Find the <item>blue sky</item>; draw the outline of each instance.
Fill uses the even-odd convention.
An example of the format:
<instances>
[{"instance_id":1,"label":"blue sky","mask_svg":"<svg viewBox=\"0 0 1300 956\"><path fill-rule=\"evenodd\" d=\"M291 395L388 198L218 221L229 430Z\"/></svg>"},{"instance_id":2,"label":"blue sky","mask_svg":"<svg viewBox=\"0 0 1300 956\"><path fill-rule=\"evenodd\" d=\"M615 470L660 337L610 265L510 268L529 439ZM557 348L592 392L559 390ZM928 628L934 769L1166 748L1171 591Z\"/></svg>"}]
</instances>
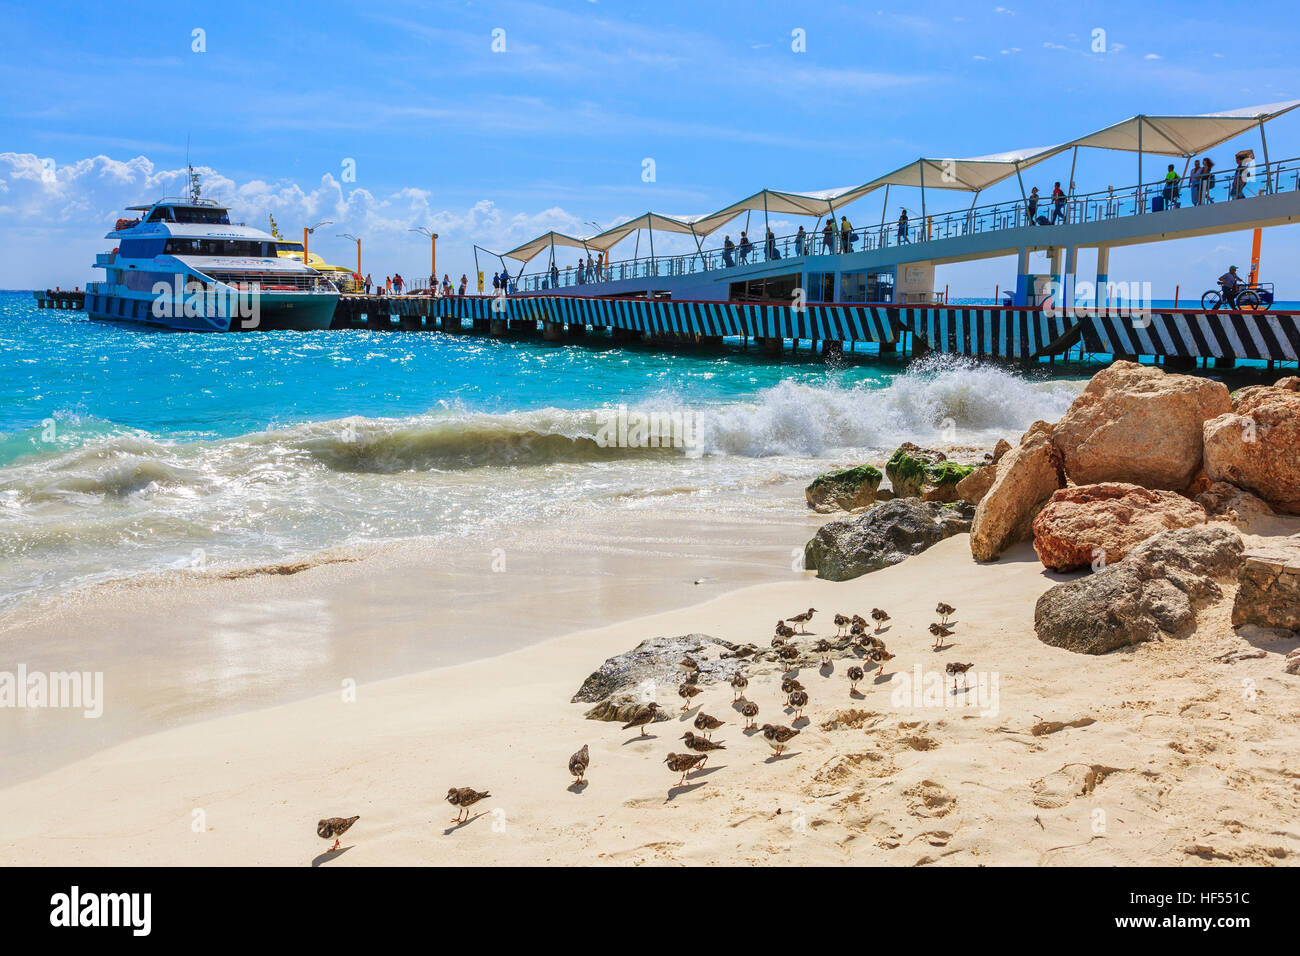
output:
<instances>
[{"instance_id":1,"label":"blue sky","mask_svg":"<svg viewBox=\"0 0 1300 956\"><path fill-rule=\"evenodd\" d=\"M252 224L264 225L269 212L293 235L309 220L332 219L316 236L313 247L335 262L353 261L342 231L365 236L366 269L374 274L427 272L427 245L409 229L425 225L440 233L438 271L457 275L472 268L471 245L506 248L549 228L590 232L650 209L670 214L708 213L763 186L806 191L861 183L919 156L972 155L1063 141L1132 114L1201 112L1300 98L1293 3L1215 4L942 3L906 5L655 2L243 3L0 4L0 78L0 288L80 284L97 277L89 265L122 206L179 190L186 153L207 172L208 189ZM1111 277L1151 279L1157 296L1207 284L1227 259L1245 264L1250 237L1226 236L1113 253ZM1003 261L940 270L955 294L989 294L1015 270ZM1131 157L1084 153L1076 179L1082 191L1133 180ZM1285 296L1281 267L1297 260L1300 232L1290 226L1267 234L1263 267ZM1299 110L1270 127L1271 158L1300 156ZM1068 174L1068 156L1042 166L1034 178L1045 189ZM859 221L879 216L879 201L868 196L854 212ZM655 160L655 182L641 179L645 159ZM806 53L791 49L795 30L804 31ZM504 31L504 52L493 52L494 31ZM1014 180L986 199L1013 196ZM356 182L343 180L348 159L355 161ZM1104 30L1105 50L1094 51L1095 30Z\"/></svg>"}]
</instances>

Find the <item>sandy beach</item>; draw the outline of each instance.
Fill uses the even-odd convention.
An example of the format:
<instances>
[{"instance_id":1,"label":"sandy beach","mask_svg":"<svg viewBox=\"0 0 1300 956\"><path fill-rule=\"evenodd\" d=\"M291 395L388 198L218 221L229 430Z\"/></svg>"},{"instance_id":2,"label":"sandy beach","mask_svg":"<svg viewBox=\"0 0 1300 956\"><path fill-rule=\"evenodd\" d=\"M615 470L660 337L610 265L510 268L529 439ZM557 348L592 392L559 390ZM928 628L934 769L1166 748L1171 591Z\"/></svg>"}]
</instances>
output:
<instances>
[{"instance_id":1,"label":"sandy beach","mask_svg":"<svg viewBox=\"0 0 1300 956\"><path fill-rule=\"evenodd\" d=\"M1203 612L1195 635L1094 657L1042 645L1033 634L1034 600L1063 576L1046 572L1026 542L991 565L973 561L967 535L957 535L900 564L841 584L798 575L796 580L741 587L705 601L405 676L358 684L354 701L342 692L205 720L127 741L0 791L0 860L5 864L158 865L767 864L1009 865L1291 864L1300 850L1300 780L1292 767L1297 729L1294 684L1280 666L1296 640L1262 641L1263 657L1226 665L1213 658L1244 644L1227 619L1232 595ZM654 723L645 739L615 723L582 719L587 706L568 702L586 676L604 661L650 637L697 633L765 646L774 618L817 606L809 639L835 635L831 615L886 608L893 617L884 636L896 657L851 698L843 658L827 669L800 673L811 699L789 752L776 758L758 733L743 731L730 686L711 684L683 718L671 690L658 697L673 719ZM713 737L727 745L682 786L662 762L700 709L728 721ZM754 672L746 696L760 705L759 722L789 723L775 673ZM953 659L972 663L969 691L901 693L900 682L921 673L927 688ZM360 814L341 851L327 855L314 830L318 818ZM927 631L937 599L957 607L955 634L938 654ZM462 785L492 792L459 827L444 793ZM592 756L586 786L571 787L567 757L586 743ZM308 586L320 569L259 584L269 591ZM139 608L139 627L162 627L159 608ZM383 622L388 630L422 626L413 614ZM1300 532L1300 520L1284 519L1279 533Z\"/></svg>"}]
</instances>

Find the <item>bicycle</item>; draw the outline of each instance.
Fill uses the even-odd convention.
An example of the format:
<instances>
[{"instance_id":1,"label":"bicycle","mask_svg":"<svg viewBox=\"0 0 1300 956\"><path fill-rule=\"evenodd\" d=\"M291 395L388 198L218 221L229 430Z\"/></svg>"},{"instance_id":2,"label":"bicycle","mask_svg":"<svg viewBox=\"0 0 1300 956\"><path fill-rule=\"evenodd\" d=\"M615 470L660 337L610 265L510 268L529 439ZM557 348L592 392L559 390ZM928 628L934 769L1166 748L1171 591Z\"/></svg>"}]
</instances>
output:
<instances>
[{"instance_id":1,"label":"bicycle","mask_svg":"<svg viewBox=\"0 0 1300 956\"><path fill-rule=\"evenodd\" d=\"M1266 311L1273 303L1272 283L1257 283L1252 285L1245 285L1233 296L1226 296L1221 285L1219 289L1207 291L1202 297L1201 302L1202 308L1208 311L1218 310L1226 304L1229 309L1240 311Z\"/></svg>"}]
</instances>

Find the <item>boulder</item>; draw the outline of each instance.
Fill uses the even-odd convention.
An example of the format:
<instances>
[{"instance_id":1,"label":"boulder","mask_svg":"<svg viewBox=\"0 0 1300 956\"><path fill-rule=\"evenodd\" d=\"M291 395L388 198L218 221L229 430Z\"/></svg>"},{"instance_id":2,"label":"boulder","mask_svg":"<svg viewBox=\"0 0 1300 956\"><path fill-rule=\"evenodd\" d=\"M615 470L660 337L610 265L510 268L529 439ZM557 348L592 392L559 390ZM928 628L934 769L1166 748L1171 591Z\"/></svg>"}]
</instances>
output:
<instances>
[{"instance_id":1,"label":"boulder","mask_svg":"<svg viewBox=\"0 0 1300 956\"><path fill-rule=\"evenodd\" d=\"M997 475L997 467L995 463L991 463L977 468L957 483L956 490L958 497L962 500L975 505L979 504L992 485Z\"/></svg>"},{"instance_id":2,"label":"boulder","mask_svg":"<svg viewBox=\"0 0 1300 956\"><path fill-rule=\"evenodd\" d=\"M1093 377L1053 432L1053 440L1062 457L1065 473L1073 483L1125 482L1156 489L1181 490L1189 486L1202 465L1203 423L1233 410L1229 394L1224 384L1196 376L1167 374L1157 368L1119 360Z\"/></svg>"},{"instance_id":3,"label":"boulder","mask_svg":"<svg viewBox=\"0 0 1300 956\"><path fill-rule=\"evenodd\" d=\"M819 513L825 513L837 510L852 510L869 506L877 500L877 492L883 476L879 470L867 464L852 468L829 472L818 476L805 490L808 506Z\"/></svg>"},{"instance_id":4,"label":"boulder","mask_svg":"<svg viewBox=\"0 0 1300 956\"><path fill-rule=\"evenodd\" d=\"M1052 587L1039 598L1035 611L1036 636L1046 644L1081 653L1100 654L1146 641L1189 636L1195 628L1198 610L1224 595L1220 583L1237 578L1242 562L1243 543L1237 531L1220 524L1165 531L1137 545L1125 559L1079 579Z\"/></svg>"},{"instance_id":5,"label":"boulder","mask_svg":"<svg viewBox=\"0 0 1300 956\"><path fill-rule=\"evenodd\" d=\"M1120 561L1139 543L1163 531L1205 524L1207 519L1204 507L1174 492L1151 490L1127 483L1101 483L1063 488L1055 492L1033 522L1034 547L1044 565L1051 570L1065 572L1093 566L1099 559L1102 565Z\"/></svg>"},{"instance_id":6,"label":"boulder","mask_svg":"<svg viewBox=\"0 0 1300 956\"><path fill-rule=\"evenodd\" d=\"M1030 536L1032 521L1048 498L1065 483L1061 468L1060 456L1052 441L1053 426L1038 420L1024 435L1019 446L1006 453L996 466L997 472L992 484L977 506L971 530L971 551L976 560L994 561L1008 547Z\"/></svg>"},{"instance_id":7,"label":"boulder","mask_svg":"<svg viewBox=\"0 0 1300 956\"><path fill-rule=\"evenodd\" d=\"M910 442L904 442L893 454L886 464L885 473L897 498L919 497L927 478L928 469L947 460L944 453L936 450L922 448Z\"/></svg>"},{"instance_id":8,"label":"boulder","mask_svg":"<svg viewBox=\"0 0 1300 956\"><path fill-rule=\"evenodd\" d=\"M1265 501L1250 493L1225 482L1213 482L1194 499L1205 509L1209 518L1227 521L1243 529L1249 529L1259 520L1275 517L1275 514Z\"/></svg>"},{"instance_id":9,"label":"boulder","mask_svg":"<svg viewBox=\"0 0 1300 956\"><path fill-rule=\"evenodd\" d=\"M946 461L927 469L926 478L921 491L921 497L923 501L954 502L960 499L958 489L960 482L974 472L977 466Z\"/></svg>"},{"instance_id":10,"label":"boulder","mask_svg":"<svg viewBox=\"0 0 1300 956\"><path fill-rule=\"evenodd\" d=\"M1226 482L1255 493L1277 512L1300 515L1300 392L1279 386L1261 386L1242 390L1234 396L1233 410L1203 423L1203 434L1206 474L1213 481Z\"/></svg>"},{"instance_id":11,"label":"boulder","mask_svg":"<svg viewBox=\"0 0 1300 956\"><path fill-rule=\"evenodd\" d=\"M996 464L1006 453L1010 451L1012 447L1006 439L999 439L994 448L992 455L992 461Z\"/></svg>"},{"instance_id":12,"label":"boulder","mask_svg":"<svg viewBox=\"0 0 1300 956\"><path fill-rule=\"evenodd\" d=\"M964 503L948 504L921 501L917 498L898 498L879 505L862 516L835 520L823 525L805 547L805 568L817 571L818 577L834 581L843 581L896 564L952 535L969 531L974 508Z\"/></svg>"},{"instance_id":13,"label":"boulder","mask_svg":"<svg viewBox=\"0 0 1300 956\"><path fill-rule=\"evenodd\" d=\"M1234 626L1251 625L1300 631L1300 535L1253 549L1244 552L1239 578L1239 589L1234 602L1232 620Z\"/></svg>"},{"instance_id":14,"label":"boulder","mask_svg":"<svg viewBox=\"0 0 1300 956\"><path fill-rule=\"evenodd\" d=\"M700 663L700 685L729 680L751 649L702 634L691 634L686 636L648 638L632 650L608 659L586 679L571 699L573 703L591 703L612 702L614 706L603 708L603 712L614 713L630 702L643 703L655 700L669 710L673 705L668 696L676 700L675 689L685 676L677 664L688 654ZM612 716L597 719L618 719Z\"/></svg>"}]
</instances>

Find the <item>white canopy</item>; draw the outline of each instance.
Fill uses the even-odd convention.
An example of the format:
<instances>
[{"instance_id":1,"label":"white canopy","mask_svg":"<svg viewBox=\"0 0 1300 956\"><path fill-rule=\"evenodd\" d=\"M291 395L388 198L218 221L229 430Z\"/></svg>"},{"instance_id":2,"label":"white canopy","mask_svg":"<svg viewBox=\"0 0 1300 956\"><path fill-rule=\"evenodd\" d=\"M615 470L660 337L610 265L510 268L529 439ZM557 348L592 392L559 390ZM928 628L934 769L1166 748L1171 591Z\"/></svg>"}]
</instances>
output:
<instances>
[{"instance_id":1,"label":"white canopy","mask_svg":"<svg viewBox=\"0 0 1300 956\"><path fill-rule=\"evenodd\" d=\"M503 254L506 257L523 262L529 261L541 252L554 246L565 246L581 248L588 248L588 240L550 231Z\"/></svg>"},{"instance_id":2,"label":"white canopy","mask_svg":"<svg viewBox=\"0 0 1300 956\"><path fill-rule=\"evenodd\" d=\"M920 158L866 185L871 188L878 188L887 184L894 185L979 192L1015 175L1018 169L1025 169L1062 152L1067 149L1067 145L1055 145L969 158Z\"/></svg>"},{"instance_id":3,"label":"white canopy","mask_svg":"<svg viewBox=\"0 0 1300 956\"><path fill-rule=\"evenodd\" d=\"M613 227L591 238L588 242L589 247L603 251L607 250L627 236L640 229L647 229L665 232L698 235L704 235L704 232L694 232L695 224L706 218L701 216L674 217L648 212L642 215Z\"/></svg>"},{"instance_id":4,"label":"white canopy","mask_svg":"<svg viewBox=\"0 0 1300 956\"><path fill-rule=\"evenodd\" d=\"M698 235L705 235L719 228L743 212L760 211L770 214L814 216L818 217L830 214L836 205L846 205L871 189L859 186L808 192L798 192L770 189L765 189L698 220L695 225Z\"/></svg>"},{"instance_id":5,"label":"white canopy","mask_svg":"<svg viewBox=\"0 0 1300 956\"><path fill-rule=\"evenodd\" d=\"M1088 146L1105 149L1188 157L1204 152L1263 123L1300 106L1300 100L1283 102L1201 115L1138 115L1075 140L1066 146Z\"/></svg>"}]
</instances>

